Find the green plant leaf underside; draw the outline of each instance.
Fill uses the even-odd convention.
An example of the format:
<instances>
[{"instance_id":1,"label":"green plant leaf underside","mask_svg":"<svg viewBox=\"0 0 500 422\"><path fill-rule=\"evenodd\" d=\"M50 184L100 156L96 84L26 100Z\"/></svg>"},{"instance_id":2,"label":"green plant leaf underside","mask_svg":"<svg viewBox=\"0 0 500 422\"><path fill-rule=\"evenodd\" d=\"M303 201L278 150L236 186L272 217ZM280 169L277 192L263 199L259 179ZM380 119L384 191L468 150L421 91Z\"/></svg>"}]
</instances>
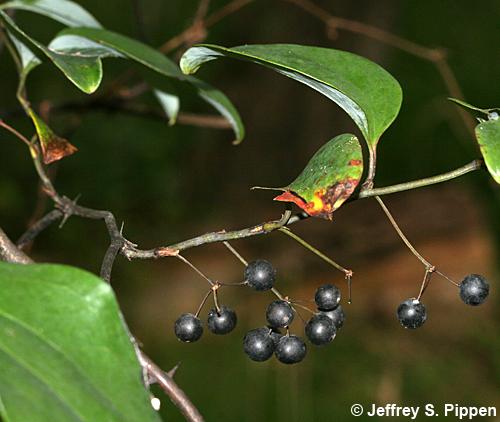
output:
<instances>
[{"instance_id":1,"label":"green plant leaf underside","mask_svg":"<svg viewBox=\"0 0 500 422\"><path fill-rule=\"evenodd\" d=\"M183 72L187 74L195 73L203 63L222 57L230 57L257 63L271 68L316 90L336 103L349 114L361 131L370 148L374 150L381 135L394 120L400 109L402 98L401 88L396 80L380 66L364 58L348 52L325 48L287 44L247 45L230 48L206 44L202 44L188 49L181 58L180 65Z\"/></svg>"},{"instance_id":2,"label":"green plant leaf underside","mask_svg":"<svg viewBox=\"0 0 500 422\"><path fill-rule=\"evenodd\" d=\"M481 152L488 170L496 182L500 184L500 119L497 113L495 118L485 121L476 126L475 131L476 137L480 147Z\"/></svg>"},{"instance_id":3,"label":"green plant leaf underside","mask_svg":"<svg viewBox=\"0 0 500 422\"><path fill-rule=\"evenodd\" d=\"M328 219L332 219L333 212L341 206L352 194L360 182L363 171L363 160L361 146L356 136L351 134L343 134L334 138L322 146L313 156L298 177L286 187L279 189L285 191L274 200L295 203L309 215Z\"/></svg>"},{"instance_id":4,"label":"green plant leaf underside","mask_svg":"<svg viewBox=\"0 0 500 422\"><path fill-rule=\"evenodd\" d=\"M94 275L75 268L58 265L20 265L0 262L0 385L0 412L5 421L53 422L58 421L160 421L151 407L148 393L142 384L140 367L110 286Z\"/></svg>"},{"instance_id":5,"label":"green plant leaf underside","mask_svg":"<svg viewBox=\"0 0 500 422\"><path fill-rule=\"evenodd\" d=\"M185 76L176 64L163 54L149 46L125 36L107 30L95 28L69 28L60 32L57 38L51 43L50 47L59 52L73 55L79 49L67 41L63 47L60 38L70 36L84 38L137 62L162 75L184 81L192 85L200 97L210 104L230 122L236 137L235 143L240 143L244 136L244 127L238 112L227 97L220 91L193 77Z\"/></svg>"},{"instance_id":6,"label":"green plant leaf underside","mask_svg":"<svg viewBox=\"0 0 500 422\"><path fill-rule=\"evenodd\" d=\"M19 9L28 11L43 15L60 22L65 25L75 27L101 27L100 23L87 11L78 4L68 0L14 0L1 5L2 8L7 9Z\"/></svg>"}]
</instances>

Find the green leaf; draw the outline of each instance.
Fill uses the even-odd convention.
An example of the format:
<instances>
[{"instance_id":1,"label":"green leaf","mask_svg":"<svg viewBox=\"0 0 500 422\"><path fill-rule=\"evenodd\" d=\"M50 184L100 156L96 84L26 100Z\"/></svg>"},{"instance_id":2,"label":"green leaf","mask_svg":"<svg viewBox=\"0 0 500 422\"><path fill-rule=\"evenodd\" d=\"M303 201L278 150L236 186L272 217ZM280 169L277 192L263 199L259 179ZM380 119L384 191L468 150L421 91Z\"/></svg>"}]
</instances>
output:
<instances>
[{"instance_id":1,"label":"green leaf","mask_svg":"<svg viewBox=\"0 0 500 422\"><path fill-rule=\"evenodd\" d=\"M53 62L65 75L68 79L84 92L89 94L94 92L98 87L102 79L102 65L99 57L89 57L83 56L62 54L51 50L29 36L17 26L13 20L4 12L0 9L0 18L5 24L9 32L17 38L23 43L42 54Z\"/></svg>"},{"instance_id":2,"label":"green leaf","mask_svg":"<svg viewBox=\"0 0 500 422\"><path fill-rule=\"evenodd\" d=\"M75 268L58 265L25 265L0 263L0 410L5 420L38 422L73 421L159 421L158 417L151 407L148 394L141 380L141 370L113 293L109 285L90 273Z\"/></svg>"},{"instance_id":3,"label":"green leaf","mask_svg":"<svg viewBox=\"0 0 500 422\"><path fill-rule=\"evenodd\" d=\"M76 152L78 149L67 140L56 135L46 123L29 107L27 111L34 124L41 146L44 164L48 164L57 161Z\"/></svg>"},{"instance_id":4,"label":"green leaf","mask_svg":"<svg viewBox=\"0 0 500 422\"><path fill-rule=\"evenodd\" d=\"M36 67L41 64L41 60L23 43L16 38L12 33L7 33L12 42L17 52L20 59L22 68L20 75L20 83L21 87L24 87L24 83L28 74Z\"/></svg>"},{"instance_id":5,"label":"green leaf","mask_svg":"<svg viewBox=\"0 0 500 422\"><path fill-rule=\"evenodd\" d=\"M332 139L321 147L313 156L298 177L290 184L282 188L276 188L285 192L273 199L278 201L293 202L305 211L308 215L331 219L334 211L340 207L352 194L360 182L363 171L363 160L361 146L357 137L351 134L342 134Z\"/></svg>"},{"instance_id":6,"label":"green leaf","mask_svg":"<svg viewBox=\"0 0 500 422\"><path fill-rule=\"evenodd\" d=\"M228 98L220 91L193 77L185 76L176 64L163 54L149 46L125 36L107 30L92 28L69 28L60 32L58 36L48 47L60 53L73 54L78 51L78 47L68 42L68 37L63 44L58 38L71 36L85 38L97 44L131 59L162 75L184 81L192 85L197 91L198 95L220 112L230 123L236 136L235 144L241 142L244 136L244 128L239 114Z\"/></svg>"},{"instance_id":7,"label":"green leaf","mask_svg":"<svg viewBox=\"0 0 500 422\"><path fill-rule=\"evenodd\" d=\"M195 73L203 63L222 57L231 57L261 64L302 83L316 90L336 103L349 114L361 131L371 149L374 150L381 135L394 120L400 109L402 98L401 88L396 80L380 66L364 58L348 52L325 48L286 44L248 45L231 48L227 48L215 45L204 44L188 49L181 58L180 65L183 72L187 74Z\"/></svg>"},{"instance_id":8,"label":"green leaf","mask_svg":"<svg viewBox=\"0 0 500 422\"><path fill-rule=\"evenodd\" d=\"M169 119L169 125L174 125L176 121L179 110L180 104L179 97L176 96L157 89L153 91L155 95L158 100L164 111Z\"/></svg>"},{"instance_id":9,"label":"green leaf","mask_svg":"<svg viewBox=\"0 0 500 422\"><path fill-rule=\"evenodd\" d=\"M496 182L500 184L500 119L498 113L492 112L489 120L483 122L476 126L475 131L476 137L486 164L488 170Z\"/></svg>"},{"instance_id":10,"label":"green leaf","mask_svg":"<svg viewBox=\"0 0 500 422\"><path fill-rule=\"evenodd\" d=\"M47 16L68 26L73 27L101 27L100 23L88 12L77 3L67 0L15 0L2 4L0 7L3 9L18 9L25 10Z\"/></svg>"}]
</instances>

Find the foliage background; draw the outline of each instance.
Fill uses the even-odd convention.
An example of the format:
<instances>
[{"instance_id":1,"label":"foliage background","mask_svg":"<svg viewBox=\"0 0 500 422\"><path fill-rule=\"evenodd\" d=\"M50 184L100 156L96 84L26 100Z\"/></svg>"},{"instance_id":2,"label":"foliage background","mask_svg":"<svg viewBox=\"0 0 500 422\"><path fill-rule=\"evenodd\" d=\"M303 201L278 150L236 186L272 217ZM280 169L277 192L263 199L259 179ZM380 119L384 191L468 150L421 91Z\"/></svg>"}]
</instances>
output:
<instances>
[{"instance_id":1,"label":"foliage background","mask_svg":"<svg viewBox=\"0 0 500 422\"><path fill-rule=\"evenodd\" d=\"M424 328L413 333L402 329L393 315L400 300L417 294L424 269L403 247L373 200L356 201L337 211L334 222L306 221L295 230L341 263L354 269L354 303L346 308L348 321L331 347L311 349L305 363L287 368L273 361L259 365L246 360L240 341L246 330L263 325L265 308L272 297L243 289L223 290L222 301L237 309L240 323L233 335L219 338L207 333L201 342L189 346L175 341L172 324L179 313L195 310L205 291L204 281L176 260L129 263L120 258L115 266L113 283L130 326L149 354L166 368L182 362L176 377L208 420L348 420L351 403L421 405L426 403L500 406L500 341L498 337L498 262L500 189L484 174L474 174L446 184L391 196L387 201L405 231L431 261L457 280L471 272L482 273L491 280L492 292L489 302L478 309L463 306L455 289L437 277L424 296L430 317ZM199 76L226 92L239 109L247 128L247 137L241 146L232 147L230 133L180 125L169 128L164 120L96 110L50 113L50 124L81 150L56 167L58 191L72 197L82 193L81 202L91 207L109 209L125 222L125 235L145 247L171 243L207 231L242 227L277 217L282 210L269 193L249 191L251 185L281 186L291 180L320 145L340 132L356 130L344 113L314 91L259 67L232 61L220 61L204 68ZM256 1L210 29L207 41L227 45L284 42L317 45L349 50L380 63L400 81L404 94L402 113L380 142L377 185L381 186L439 173L461 165L478 156L477 148L450 102L435 65L364 36L339 31L335 40L326 37L324 24L285 1ZM500 5L490 0L475 6L465 1L416 2L391 0L342 2L315 1L333 14L377 26L425 46L442 46L449 52L449 62L469 103L485 107L498 106L498 28ZM88 1L80 2L108 28L158 45L189 26L198 1ZM344 288L341 276L279 233L233 243L247 259L268 258L279 268L279 289L295 298L310 300L317 285L331 281ZM0 158L0 222L13 238L23 232L37 204L37 181L26 150L3 133ZM37 261L62 262L97 271L108 240L102 223L72 218L61 231L54 227L42 235L31 252ZM32 102L48 100L53 107L65 102L89 100L49 65L36 68L27 84ZM242 281L242 266L219 244L188 251L186 255L211 277L228 282ZM30 123L15 112L15 69L4 51L0 56L0 116L9 116L9 123L29 133ZM60 26L46 18L20 12L17 17L38 39L49 41ZM98 94L130 65L126 61L105 60L105 80ZM206 112L206 106L195 98L182 98L182 110ZM172 420L181 420L178 413L165 398L162 410ZM211 1L213 11L228 2ZM139 100L155 105L149 94Z\"/></svg>"}]
</instances>

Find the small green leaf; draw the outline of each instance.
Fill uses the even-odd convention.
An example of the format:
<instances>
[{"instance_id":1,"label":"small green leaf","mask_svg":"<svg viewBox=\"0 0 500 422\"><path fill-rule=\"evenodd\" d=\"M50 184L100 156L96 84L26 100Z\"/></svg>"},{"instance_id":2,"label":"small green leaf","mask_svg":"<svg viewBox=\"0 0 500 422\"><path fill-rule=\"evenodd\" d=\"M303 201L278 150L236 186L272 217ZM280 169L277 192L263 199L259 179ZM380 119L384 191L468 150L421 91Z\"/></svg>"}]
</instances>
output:
<instances>
[{"instance_id":1,"label":"small green leaf","mask_svg":"<svg viewBox=\"0 0 500 422\"><path fill-rule=\"evenodd\" d=\"M73 27L101 27L100 23L87 11L78 4L68 0L15 0L2 4L0 7L3 9L18 9L25 10L47 16L68 26Z\"/></svg>"},{"instance_id":2,"label":"small green leaf","mask_svg":"<svg viewBox=\"0 0 500 422\"><path fill-rule=\"evenodd\" d=\"M271 68L316 90L336 103L349 114L361 131L371 149L375 150L380 136L394 120L400 109L402 98L401 88L396 80L380 66L364 58L348 52L325 48L286 44L248 45L231 48L227 48L215 45L202 44L191 48L185 52L180 61L181 70L187 74L195 73L203 63L222 57L230 57L257 63Z\"/></svg>"},{"instance_id":3,"label":"small green leaf","mask_svg":"<svg viewBox=\"0 0 500 422\"><path fill-rule=\"evenodd\" d=\"M466 109L476 111L487 115L492 112L495 111L500 111L500 108L496 108L484 109L474 106L462 100L453 98L447 98L451 101L461 106Z\"/></svg>"},{"instance_id":4,"label":"small green leaf","mask_svg":"<svg viewBox=\"0 0 500 422\"><path fill-rule=\"evenodd\" d=\"M58 265L25 265L0 263L0 397L0 409L6 421L50 422L61 421L160 421L151 407L148 393L142 383L140 366L110 286L94 275L75 268Z\"/></svg>"},{"instance_id":5,"label":"small green leaf","mask_svg":"<svg viewBox=\"0 0 500 422\"><path fill-rule=\"evenodd\" d=\"M176 121L179 110L180 104L179 97L176 96L157 89L153 91L164 111L169 119L169 125L174 125Z\"/></svg>"},{"instance_id":6,"label":"small green leaf","mask_svg":"<svg viewBox=\"0 0 500 422\"><path fill-rule=\"evenodd\" d=\"M343 134L334 138L322 146L313 156L298 177L287 186L277 189L285 192L273 199L278 201L293 202L311 216L316 216L332 220L333 212L341 206L352 194L360 182L363 171L363 160L361 146L357 137L351 134Z\"/></svg>"},{"instance_id":7,"label":"small green leaf","mask_svg":"<svg viewBox=\"0 0 500 422\"><path fill-rule=\"evenodd\" d=\"M64 44L58 39L62 37L74 36L76 40L83 37L110 50L114 51L139 63L160 74L189 83L195 88L199 96L211 105L229 121L236 136L235 144L241 142L244 136L244 127L238 112L227 97L220 91L193 77L185 76L176 64L163 54L149 46L125 36L107 30L92 28L69 28L60 32L57 38L51 43L49 47L60 53L73 54L79 49L78 45L72 45L66 37Z\"/></svg>"},{"instance_id":8,"label":"small green leaf","mask_svg":"<svg viewBox=\"0 0 500 422\"><path fill-rule=\"evenodd\" d=\"M83 56L62 54L51 50L38 42L29 36L16 25L15 23L7 14L0 10L0 18L6 25L9 33L11 33L23 43L38 51L51 60L65 75L70 80L80 89L84 92L89 94L94 92L98 87L102 79L102 65L99 57L89 57Z\"/></svg>"},{"instance_id":9,"label":"small green leaf","mask_svg":"<svg viewBox=\"0 0 500 422\"><path fill-rule=\"evenodd\" d=\"M10 39L11 39L21 61L22 70L20 75L21 83L22 88L29 72L39 65L41 61L27 46L16 38L13 34L9 32L8 35Z\"/></svg>"},{"instance_id":10,"label":"small green leaf","mask_svg":"<svg viewBox=\"0 0 500 422\"><path fill-rule=\"evenodd\" d=\"M56 135L44 121L29 107L28 113L35 126L42 150L43 160L46 165L59 160L76 152L78 149L67 140Z\"/></svg>"},{"instance_id":11,"label":"small green leaf","mask_svg":"<svg viewBox=\"0 0 500 422\"><path fill-rule=\"evenodd\" d=\"M483 122L476 126L475 131L476 137L486 164L488 170L496 182L500 184L500 119L498 113L491 111L489 120Z\"/></svg>"}]
</instances>

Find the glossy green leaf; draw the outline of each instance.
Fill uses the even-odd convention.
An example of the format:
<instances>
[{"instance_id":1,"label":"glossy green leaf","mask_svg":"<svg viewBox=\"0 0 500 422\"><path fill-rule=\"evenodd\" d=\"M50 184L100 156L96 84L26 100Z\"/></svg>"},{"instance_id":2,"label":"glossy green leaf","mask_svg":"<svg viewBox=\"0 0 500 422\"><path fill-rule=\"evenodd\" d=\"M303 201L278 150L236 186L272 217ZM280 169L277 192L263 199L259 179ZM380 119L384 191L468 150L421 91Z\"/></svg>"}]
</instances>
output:
<instances>
[{"instance_id":1,"label":"glossy green leaf","mask_svg":"<svg viewBox=\"0 0 500 422\"><path fill-rule=\"evenodd\" d=\"M193 47L186 51L180 61L181 70L187 74L195 73L203 63L222 57L230 57L257 63L271 68L316 90L336 103L349 114L361 131L370 148L374 150L381 135L394 120L400 109L402 98L401 88L396 80L380 66L364 58L348 52L325 48L287 44L247 45L231 48L205 44Z\"/></svg>"},{"instance_id":2,"label":"glossy green leaf","mask_svg":"<svg viewBox=\"0 0 500 422\"><path fill-rule=\"evenodd\" d=\"M39 65L41 61L27 46L16 38L12 33L7 33L12 42L18 54L22 67L20 76L21 82L21 86L24 86L24 83L29 72Z\"/></svg>"},{"instance_id":3,"label":"glossy green leaf","mask_svg":"<svg viewBox=\"0 0 500 422\"><path fill-rule=\"evenodd\" d=\"M0 412L5 421L51 422L58 421L159 421L158 417L151 407L148 393L142 384L141 369L130 341L113 293L109 285L90 273L75 268L58 265L25 265L0 263Z\"/></svg>"},{"instance_id":4,"label":"glossy green leaf","mask_svg":"<svg viewBox=\"0 0 500 422\"><path fill-rule=\"evenodd\" d=\"M7 14L0 10L0 18L6 26L9 32L24 44L29 46L31 50L42 54L49 59L64 73L66 77L85 93L93 93L98 87L102 79L102 65L99 57L92 57L73 55L62 54L51 50L29 36L16 25L16 24Z\"/></svg>"},{"instance_id":5,"label":"glossy green leaf","mask_svg":"<svg viewBox=\"0 0 500 422\"><path fill-rule=\"evenodd\" d=\"M158 100L169 120L168 122L170 126L171 125L175 124L179 110L180 106L180 102L179 97L176 96L157 89L152 92L154 92L155 96Z\"/></svg>"},{"instance_id":6,"label":"glossy green leaf","mask_svg":"<svg viewBox=\"0 0 500 422\"><path fill-rule=\"evenodd\" d=\"M101 27L100 23L87 11L78 4L68 0L15 0L2 4L0 7L4 9L18 9L25 10L39 14L44 15L62 23L62 24L73 27Z\"/></svg>"},{"instance_id":7,"label":"glossy green leaf","mask_svg":"<svg viewBox=\"0 0 500 422\"><path fill-rule=\"evenodd\" d=\"M321 147L313 156L300 174L293 182L286 186L277 190L285 191L274 199L278 201L293 202L305 211L308 215L331 219L334 211L340 207L352 194L360 182L363 171L363 164L362 149L357 136L350 134L342 134L332 139Z\"/></svg>"},{"instance_id":8,"label":"glossy green leaf","mask_svg":"<svg viewBox=\"0 0 500 422\"><path fill-rule=\"evenodd\" d=\"M228 98L220 91L195 78L186 76L182 73L177 65L166 56L149 46L125 36L107 30L92 28L69 28L62 31L58 36L48 47L60 53L73 54L78 50L78 46L71 45L68 41L68 36L85 38L108 49L131 59L165 76L170 77L190 83L197 90L198 95L220 112L230 123L236 136L235 143L239 143L244 137L244 128L239 114ZM58 38L66 37L63 44Z\"/></svg>"},{"instance_id":9,"label":"glossy green leaf","mask_svg":"<svg viewBox=\"0 0 500 422\"><path fill-rule=\"evenodd\" d=\"M490 119L481 123L476 127L475 132L477 140L488 170L496 182L500 184L500 119L498 113L492 112L490 115Z\"/></svg>"}]
</instances>

